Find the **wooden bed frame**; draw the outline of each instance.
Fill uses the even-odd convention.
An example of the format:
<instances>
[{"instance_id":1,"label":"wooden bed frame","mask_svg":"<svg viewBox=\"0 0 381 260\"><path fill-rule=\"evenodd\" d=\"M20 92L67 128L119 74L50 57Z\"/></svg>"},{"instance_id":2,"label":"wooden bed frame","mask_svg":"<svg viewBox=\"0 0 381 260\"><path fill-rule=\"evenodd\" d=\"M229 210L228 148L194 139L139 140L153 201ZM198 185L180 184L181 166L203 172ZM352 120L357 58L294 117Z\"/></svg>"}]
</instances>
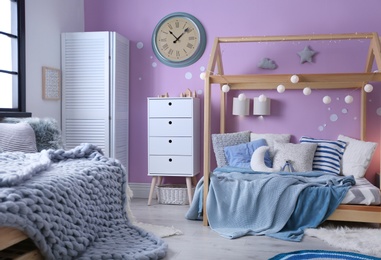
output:
<instances>
[{"instance_id":1,"label":"wooden bed frame","mask_svg":"<svg viewBox=\"0 0 381 260\"><path fill-rule=\"evenodd\" d=\"M205 77L204 102L204 164L203 169L204 175L203 220L203 225L208 225L208 221L206 213L206 201L209 185L211 150L211 122L212 118L211 113L211 91L212 85L218 85L221 91L220 98L220 133L225 133L226 95L221 89L224 84L228 84L231 90L265 90L276 89L279 84L283 84L286 88L293 89L302 89L308 86L314 89L346 89L353 88L360 89L368 82L381 82L381 73L372 72L373 63L376 62L378 72L381 72L381 54L380 39L377 33L357 33L353 34L334 34L282 36L240 37L220 37L215 39L212 50ZM252 42L310 41L323 41L352 40L354 39L368 39L370 43L365 69L363 73L343 73L321 74L297 74L300 81L296 84L290 83L291 74L268 74L240 75L228 75L224 74L223 64L220 44ZM334 213L329 218L329 220L377 223L381 224L381 206L340 205ZM365 141L366 123L366 92L362 89L361 96L361 139Z\"/></svg>"}]
</instances>

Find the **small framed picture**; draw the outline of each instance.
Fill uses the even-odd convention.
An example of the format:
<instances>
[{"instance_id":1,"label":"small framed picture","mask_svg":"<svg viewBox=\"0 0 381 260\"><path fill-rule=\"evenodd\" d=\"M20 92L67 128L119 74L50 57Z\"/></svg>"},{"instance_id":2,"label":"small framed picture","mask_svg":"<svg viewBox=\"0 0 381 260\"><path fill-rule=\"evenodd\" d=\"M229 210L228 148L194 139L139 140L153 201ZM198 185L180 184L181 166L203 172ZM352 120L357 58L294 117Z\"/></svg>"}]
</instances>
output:
<instances>
[{"instance_id":1,"label":"small framed picture","mask_svg":"<svg viewBox=\"0 0 381 260\"><path fill-rule=\"evenodd\" d=\"M43 99L52 100L58 100L60 99L61 87L61 71L58 69L47 67L42 67L42 97Z\"/></svg>"}]
</instances>

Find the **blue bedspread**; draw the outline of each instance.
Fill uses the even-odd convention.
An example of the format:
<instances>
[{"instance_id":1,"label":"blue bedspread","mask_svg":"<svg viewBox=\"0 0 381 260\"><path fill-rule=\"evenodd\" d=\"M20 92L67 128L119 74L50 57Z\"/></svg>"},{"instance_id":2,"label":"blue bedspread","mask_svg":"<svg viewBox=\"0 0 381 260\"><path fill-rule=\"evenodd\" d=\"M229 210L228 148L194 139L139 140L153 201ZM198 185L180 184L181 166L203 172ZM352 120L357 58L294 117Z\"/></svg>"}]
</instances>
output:
<instances>
[{"instance_id":1,"label":"blue bedspread","mask_svg":"<svg viewBox=\"0 0 381 260\"><path fill-rule=\"evenodd\" d=\"M71 150L49 150L34 154L12 153L0 153L0 226L17 228L30 237L37 246L45 259L160 259L166 255L167 245L162 239L135 226L129 220L127 215L128 199L126 194L127 178L125 169L117 160L103 156L101 150L91 144L84 144Z\"/></svg>"},{"instance_id":2,"label":"blue bedspread","mask_svg":"<svg viewBox=\"0 0 381 260\"><path fill-rule=\"evenodd\" d=\"M207 199L207 214L210 227L221 235L228 238L236 238L246 235L265 235L291 241L301 241L304 229L317 226L329 217L341 202L349 188L356 183L352 176L346 177L327 174L319 172L291 173L282 172L278 173L264 173L254 172L244 173L247 171L240 169L234 169L230 168L217 168L211 175L209 193ZM202 201L203 179L196 186L195 197L189 210L185 216L189 219L200 219Z\"/></svg>"}]
</instances>

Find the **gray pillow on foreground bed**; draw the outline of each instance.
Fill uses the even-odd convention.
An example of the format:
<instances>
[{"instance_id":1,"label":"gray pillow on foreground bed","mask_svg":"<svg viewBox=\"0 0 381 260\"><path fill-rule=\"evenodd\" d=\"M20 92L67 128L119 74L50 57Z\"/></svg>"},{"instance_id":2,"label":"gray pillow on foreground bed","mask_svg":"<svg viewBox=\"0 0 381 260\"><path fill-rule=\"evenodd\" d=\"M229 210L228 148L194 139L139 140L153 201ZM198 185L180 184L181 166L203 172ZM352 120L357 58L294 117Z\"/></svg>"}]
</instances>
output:
<instances>
[{"instance_id":1,"label":"gray pillow on foreground bed","mask_svg":"<svg viewBox=\"0 0 381 260\"><path fill-rule=\"evenodd\" d=\"M52 118L41 118L33 117L31 118L5 118L1 119L0 123L17 123L21 122L28 123L34 131L37 149L37 151L41 151L44 149L58 149L63 148L63 145L61 137L61 132L59 128L56 120Z\"/></svg>"},{"instance_id":2,"label":"gray pillow on foreground bed","mask_svg":"<svg viewBox=\"0 0 381 260\"><path fill-rule=\"evenodd\" d=\"M35 133L30 125L22 122L23 123L12 124L4 123L0 125L0 152L16 152L18 151L28 153L33 153L37 152L36 141Z\"/></svg>"}]
</instances>

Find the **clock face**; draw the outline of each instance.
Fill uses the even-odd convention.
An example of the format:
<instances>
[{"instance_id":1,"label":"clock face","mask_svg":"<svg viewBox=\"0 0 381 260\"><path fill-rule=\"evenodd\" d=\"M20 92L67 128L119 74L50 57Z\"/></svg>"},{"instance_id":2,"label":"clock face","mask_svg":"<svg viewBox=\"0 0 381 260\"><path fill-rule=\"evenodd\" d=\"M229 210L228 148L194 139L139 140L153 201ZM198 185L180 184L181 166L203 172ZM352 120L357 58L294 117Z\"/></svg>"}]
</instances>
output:
<instances>
[{"instance_id":1,"label":"clock face","mask_svg":"<svg viewBox=\"0 0 381 260\"><path fill-rule=\"evenodd\" d=\"M153 49L155 54L160 61L167 65L174 67L182 67L187 66L197 61L202 55L205 49L206 42L206 38L204 29L199 21L191 15L183 13L175 13L165 17L159 22L154 31L152 39Z\"/></svg>"}]
</instances>

